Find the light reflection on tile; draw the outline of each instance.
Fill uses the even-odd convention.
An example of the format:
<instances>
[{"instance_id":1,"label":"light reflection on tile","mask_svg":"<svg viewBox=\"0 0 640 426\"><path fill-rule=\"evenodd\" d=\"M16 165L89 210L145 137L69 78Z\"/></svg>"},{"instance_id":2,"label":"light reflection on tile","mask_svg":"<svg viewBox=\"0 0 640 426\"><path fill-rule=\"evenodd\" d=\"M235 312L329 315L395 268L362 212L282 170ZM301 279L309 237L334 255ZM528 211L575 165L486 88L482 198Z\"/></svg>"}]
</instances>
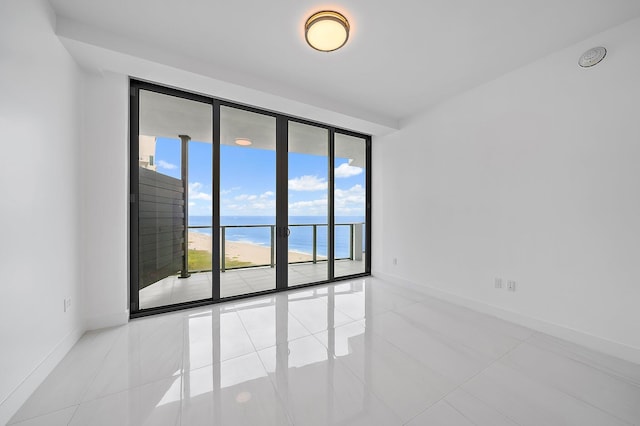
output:
<instances>
[{"instance_id":1,"label":"light reflection on tile","mask_svg":"<svg viewBox=\"0 0 640 426\"><path fill-rule=\"evenodd\" d=\"M185 350L185 368L190 370L250 353L255 349L236 311L217 310L217 306L210 314L206 314L189 316L185 322L186 345Z\"/></svg>"},{"instance_id":2,"label":"light reflection on tile","mask_svg":"<svg viewBox=\"0 0 640 426\"><path fill-rule=\"evenodd\" d=\"M380 315L374 318L373 332L378 334L389 341L403 351L435 371L452 380L457 384L461 384L491 364L492 358L481 354L466 346L459 344L443 335L431 333L429 329L424 327L407 317L401 312L392 311Z\"/></svg>"},{"instance_id":3,"label":"light reflection on tile","mask_svg":"<svg viewBox=\"0 0 640 426\"><path fill-rule=\"evenodd\" d=\"M432 297L418 286L367 278L191 309L132 321L126 326L86 334L11 420L25 425L64 424L173 425L212 424L221 425L375 425L470 424L500 426L551 424L636 424L640 415L640 367ZM257 284L270 270L247 274Z\"/></svg>"},{"instance_id":4,"label":"light reflection on tile","mask_svg":"<svg viewBox=\"0 0 640 426\"><path fill-rule=\"evenodd\" d=\"M180 390L181 377L174 377L127 390L81 404L71 420L70 426L108 425L139 426L145 425L154 426L180 425L181 388Z\"/></svg>"},{"instance_id":5,"label":"light reflection on tile","mask_svg":"<svg viewBox=\"0 0 640 426\"><path fill-rule=\"evenodd\" d=\"M260 350L289 340L293 340L310 334L299 321L292 315L288 313L287 300L279 298L275 300L275 305L250 307L245 309L237 308L237 311L248 334L256 349Z\"/></svg>"},{"instance_id":6,"label":"light reflection on tile","mask_svg":"<svg viewBox=\"0 0 640 426\"><path fill-rule=\"evenodd\" d=\"M333 337L331 331L322 332L315 336L333 352L339 362L345 365L361 380L367 384L367 388L393 410L395 414L404 421L410 420L430 405L443 398L447 393L456 388L455 384L440 374L431 370L377 335L373 334L366 335L364 326L360 324L349 324L335 329Z\"/></svg>"},{"instance_id":7,"label":"light reflection on tile","mask_svg":"<svg viewBox=\"0 0 640 426\"><path fill-rule=\"evenodd\" d=\"M80 403L85 392L103 363L106 354L110 352L114 344L126 331L128 326L86 333L77 343L18 411L11 420L15 422L32 418L63 409Z\"/></svg>"},{"instance_id":8,"label":"light reflection on tile","mask_svg":"<svg viewBox=\"0 0 640 426\"><path fill-rule=\"evenodd\" d=\"M290 424L287 415L257 354L253 353L185 373L184 379L183 424L187 425L212 424L237 425L283 425Z\"/></svg>"},{"instance_id":9,"label":"light reflection on tile","mask_svg":"<svg viewBox=\"0 0 640 426\"><path fill-rule=\"evenodd\" d=\"M130 323L126 330L120 335L82 400L88 401L162 379L181 375L182 371L183 343L183 333L181 316L173 314L160 317L155 321L137 321Z\"/></svg>"},{"instance_id":10,"label":"light reflection on tile","mask_svg":"<svg viewBox=\"0 0 640 426\"><path fill-rule=\"evenodd\" d=\"M17 423L12 423L12 425L19 426L64 426L68 425L76 410L77 410L77 406L73 406L41 416L36 417L32 419Z\"/></svg>"},{"instance_id":11,"label":"light reflection on tile","mask_svg":"<svg viewBox=\"0 0 640 426\"><path fill-rule=\"evenodd\" d=\"M370 392L366 385L329 354L327 349L313 336L308 336L289 343L280 344L276 347L263 350L259 354L278 392L282 397L294 423L304 425L347 424L372 425L400 425L401 422L383 402Z\"/></svg>"}]
</instances>

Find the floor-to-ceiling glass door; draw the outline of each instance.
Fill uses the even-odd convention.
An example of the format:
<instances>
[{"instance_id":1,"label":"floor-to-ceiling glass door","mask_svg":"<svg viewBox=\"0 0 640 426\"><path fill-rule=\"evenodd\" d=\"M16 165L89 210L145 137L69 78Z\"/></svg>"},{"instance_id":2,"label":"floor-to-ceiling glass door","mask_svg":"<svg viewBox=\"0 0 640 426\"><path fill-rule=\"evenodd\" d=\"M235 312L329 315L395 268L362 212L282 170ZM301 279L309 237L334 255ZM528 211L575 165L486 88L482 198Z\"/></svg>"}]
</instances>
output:
<instances>
[{"instance_id":1,"label":"floor-to-ceiling glass door","mask_svg":"<svg viewBox=\"0 0 640 426\"><path fill-rule=\"evenodd\" d=\"M288 287L329 280L329 202L329 133L328 129L293 121L288 121L288 173L287 184L288 196L287 215L289 232L287 241Z\"/></svg>"},{"instance_id":2,"label":"floor-to-ceiling glass door","mask_svg":"<svg viewBox=\"0 0 640 426\"><path fill-rule=\"evenodd\" d=\"M135 227L138 235L136 255L137 274L131 278L137 280L138 309L141 310L211 299L212 295L211 277L212 227L211 219L212 201L212 104L142 89L138 93L138 115L135 156L131 158L135 180L132 200L137 208L137 220L132 221L132 231Z\"/></svg>"},{"instance_id":3,"label":"floor-to-ceiling glass door","mask_svg":"<svg viewBox=\"0 0 640 426\"><path fill-rule=\"evenodd\" d=\"M220 298L272 290L276 288L276 189L276 117L229 106L221 105L220 110L220 251Z\"/></svg>"},{"instance_id":4,"label":"floor-to-ceiling glass door","mask_svg":"<svg viewBox=\"0 0 640 426\"><path fill-rule=\"evenodd\" d=\"M357 136L336 132L334 136L334 177L333 181L334 197L334 278L366 273L368 264L367 241L368 237L367 216L368 195L367 190L367 180L369 173L367 166L367 139L361 136Z\"/></svg>"},{"instance_id":5,"label":"floor-to-ceiling glass door","mask_svg":"<svg viewBox=\"0 0 640 426\"><path fill-rule=\"evenodd\" d=\"M285 290L289 288L367 274L370 270L369 237L370 138L321 124L147 83L131 81L131 191L130 240L131 256L130 293L132 317L256 294Z\"/></svg>"}]
</instances>

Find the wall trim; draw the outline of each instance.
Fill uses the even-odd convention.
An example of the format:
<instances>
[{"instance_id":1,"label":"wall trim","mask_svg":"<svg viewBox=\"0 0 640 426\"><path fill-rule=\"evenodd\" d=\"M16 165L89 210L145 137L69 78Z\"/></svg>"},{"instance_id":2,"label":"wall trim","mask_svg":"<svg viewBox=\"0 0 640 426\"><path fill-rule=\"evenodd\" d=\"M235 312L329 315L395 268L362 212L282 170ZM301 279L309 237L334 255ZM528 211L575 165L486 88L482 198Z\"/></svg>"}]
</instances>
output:
<instances>
[{"instance_id":1,"label":"wall trim","mask_svg":"<svg viewBox=\"0 0 640 426\"><path fill-rule=\"evenodd\" d=\"M7 424L14 415L66 355L82 336L86 331L81 328L77 328L65 336L54 348L8 396L4 400L0 402L0 424Z\"/></svg>"},{"instance_id":2,"label":"wall trim","mask_svg":"<svg viewBox=\"0 0 640 426\"><path fill-rule=\"evenodd\" d=\"M596 351L634 363L640 364L640 348L634 347L610 340L568 327L546 321L482 302L444 291L430 285L422 284L394 275L377 271L372 272L372 276L379 279L415 289L417 287L430 296L472 309L485 314L491 315L504 320L583 346Z\"/></svg>"},{"instance_id":3,"label":"wall trim","mask_svg":"<svg viewBox=\"0 0 640 426\"><path fill-rule=\"evenodd\" d=\"M89 331L118 326L124 325L128 323L130 314L128 309L121 312L103 315L87 317L86 322L87 331Z\"/></svg>"}]
</instances>

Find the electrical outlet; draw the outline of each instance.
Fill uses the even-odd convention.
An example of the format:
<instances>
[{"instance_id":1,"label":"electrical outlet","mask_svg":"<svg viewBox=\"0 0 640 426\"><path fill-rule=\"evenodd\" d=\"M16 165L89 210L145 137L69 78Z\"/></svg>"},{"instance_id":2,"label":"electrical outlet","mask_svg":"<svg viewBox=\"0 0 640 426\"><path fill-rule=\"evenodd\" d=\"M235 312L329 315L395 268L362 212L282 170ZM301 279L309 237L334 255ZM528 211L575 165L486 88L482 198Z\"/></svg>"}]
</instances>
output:
<instances>
[{"instance_id":1,"label":"electrical outlet","mask_svg":"<svg viewBox=\"0 0 640 426\"><path fill-rule=\"evenodd\" d=\"M507 282L507 289L510 291L515 292L516 290L516 282L511 280Z\"/></svg>"},{"instance_id":2,"label":"electrical outlet","mask_svg":"<svg viewBox=\"0 0 640 426\"><path fill-rule=\"evenodd\" d=\"M68 298L63 300L64 306L64 312L66 312L70 309L71 305L71 298Z\"/></svg>"},{"instance_id":3,"label":"electrical outlet","mask_svg":"<svg viewBox=\"0 0 640 426\"><path fill-rule=\"evenodd\" d=\"M495 278L494 284L496 289L501 289L503 286L503 282L502 278Z\"/></svg>"},{"instance_id":4,"label":"electrical outlet","mask_svg":"<svg viewBox=\"0 0 640 426\"><path fill-rule=\"evenodd\" d=\"M397 257L396 259L394 256L393 261L393 265L397 265L398 263Z\"/></svg>"}]
</instances>

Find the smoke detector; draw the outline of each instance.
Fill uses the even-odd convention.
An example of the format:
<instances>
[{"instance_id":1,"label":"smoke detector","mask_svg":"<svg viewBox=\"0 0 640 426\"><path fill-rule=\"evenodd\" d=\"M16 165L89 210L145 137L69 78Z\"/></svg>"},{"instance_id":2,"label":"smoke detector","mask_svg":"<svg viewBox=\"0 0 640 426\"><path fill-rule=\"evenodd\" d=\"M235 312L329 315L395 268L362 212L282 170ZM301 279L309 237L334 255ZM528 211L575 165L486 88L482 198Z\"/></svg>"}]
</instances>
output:
<instances>
[{"instance_id":1,"label":"smoke detector","mask_svg":"<svg viewBox=\"0 0 640 426\"><path fill-rule=\"evenodd\" d=\"M584 68L588 68L594 66L603 60L606 55L607 51L604 47L595 47L582 54L582 55L579 59L578 64Z\"/></svg>"}]
</instances>

